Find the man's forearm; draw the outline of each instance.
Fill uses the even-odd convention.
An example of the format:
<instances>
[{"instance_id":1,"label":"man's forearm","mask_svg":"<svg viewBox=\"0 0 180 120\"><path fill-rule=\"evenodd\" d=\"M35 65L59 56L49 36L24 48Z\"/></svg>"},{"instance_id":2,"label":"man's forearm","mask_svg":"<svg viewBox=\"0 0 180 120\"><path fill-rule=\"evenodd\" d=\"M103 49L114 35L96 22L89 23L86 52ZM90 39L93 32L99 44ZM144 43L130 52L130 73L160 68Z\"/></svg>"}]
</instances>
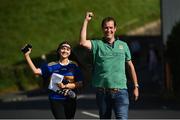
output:
<instances>
[{"instance_id":1,"label":"man's forearm","mask_svg":"<svg viewBox=\"0 0 180 120\"><path fill-rule=\"evenodd\" d=\"M80 39L79 43L80 41L80 45L84 45L82 44L85 43L87 38L87 29L88 21L86 19L84 20L81 30Z\"/></svg>"},{"instance_id":2,"label":"man's forearm","mask_svg":"<svg viewBox=\"0 0 180 120\"><path fill-rule=\"evenodd\" d=\"M93 15L93 13L92 12L88 12L87 11L86 16L83 23L80 34L80 37L79 44L84 47L88 49L91 49L91 41L87 39L87 29L88 23L91 19Z\"/></svg>"},{"instance_id":3,"label":"man's forearm","mask_svg":"<svg viewBox=\"0 0 180 120\"><path fill-rule=\"evenodd\" d=\"M134 86L138 86L138 81L135 69L133 64L132 61L128 61L128 65L130 74L134 84Z\"/></svg>"},{"instance_id":4,"label":"man's forearm","mask_svg":"<svg viewBox=\"0 0 180 120\"><path fill-rule=\"evenodd\" d=\"M131 70L132 79L135 87L138 87L138 82L136 73L134 68L134 66Z\"/></svg>"}]
</instances>

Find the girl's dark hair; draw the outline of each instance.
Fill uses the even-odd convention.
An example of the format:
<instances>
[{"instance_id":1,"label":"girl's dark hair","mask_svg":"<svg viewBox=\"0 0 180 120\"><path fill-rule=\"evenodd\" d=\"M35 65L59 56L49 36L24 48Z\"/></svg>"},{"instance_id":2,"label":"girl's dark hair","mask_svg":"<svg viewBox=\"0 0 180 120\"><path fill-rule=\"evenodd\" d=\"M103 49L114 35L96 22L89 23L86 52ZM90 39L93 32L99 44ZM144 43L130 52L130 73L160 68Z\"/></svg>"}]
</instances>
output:
<instances>
[{"instance_id":1,"label":"girl's dark hair","mask_svg":"<svg viewBox=\"0 0 180 120\"><path fill-rule=\"evenodd\" d=\"M58 59L60 57L59 54L59 50L62 46L63 44L67 44L71 46L71 45L68 41L65 41L61 42L58 46L58 47L56 51Z\"/></svg>"},{"instance_id":2,"label":"girl's dark hair","mask_svg":"<svg viewBox=\"0 0 180 120\"><path fill-rule=\"evenodd\" d=\"M114 23L115 28L116 26L116 22L114 18L112 17L107 17L105 18L104 18L101 24L102 29L103 28L105 24L106 23L110 21L113 21Z\"/></svg>"}]
</instances>

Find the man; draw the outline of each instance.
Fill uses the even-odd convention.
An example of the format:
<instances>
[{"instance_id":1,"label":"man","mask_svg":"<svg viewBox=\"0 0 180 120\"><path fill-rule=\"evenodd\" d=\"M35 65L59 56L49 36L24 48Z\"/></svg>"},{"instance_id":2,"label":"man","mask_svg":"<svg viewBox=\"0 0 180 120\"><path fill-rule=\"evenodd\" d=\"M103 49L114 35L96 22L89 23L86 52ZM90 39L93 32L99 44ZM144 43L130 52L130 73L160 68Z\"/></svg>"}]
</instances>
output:
<instances>
[{"instance_id":1,"label":"man","mask_svg":"<svg viewBox=\"0 0 180 120\"><path fill-rule=\"evenodd\" d=\"M93 14L92 12L87 12L82 27L80 35L80 45L81 45L91 50L93 55L93 64L94 62L93 68L92 85L97 88L96 93L96 99L99 110L100 119L110 119L111 115L112 109L114 110L116 119L128 119L128 115L129 99L127 88L127 80L125 72L125 62L127 65L134 84L134 88L133 92L136 100L138 99L139 93L138 86L138 82L134 66L131 60L131 57L129 49L126 43L122 41L115 38L116 27L116 23L114 19L110 17L105 18L102 22L102 30L104 34L104 37L100 40L87 40L87 27L89 22L92 18Z\"/></svg>"}]
</instances>

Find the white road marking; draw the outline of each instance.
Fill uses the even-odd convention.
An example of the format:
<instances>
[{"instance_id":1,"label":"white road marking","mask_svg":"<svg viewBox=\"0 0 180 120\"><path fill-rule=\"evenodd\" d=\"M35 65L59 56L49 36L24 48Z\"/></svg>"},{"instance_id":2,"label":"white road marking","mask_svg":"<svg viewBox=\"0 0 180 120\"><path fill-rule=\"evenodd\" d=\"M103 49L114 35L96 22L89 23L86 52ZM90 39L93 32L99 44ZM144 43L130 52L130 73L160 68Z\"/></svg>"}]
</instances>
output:
<instances>
[{"instance_id":1,"label":"white road marking","mask_svg":"<svg viewBox=\"0 0 180 120\"><path fill-rule=\"evenodd\" d=\"M85 95L86 94L81 94L77 96L77 99L81 99L86 98L91 99L95 99L95 94L91 94Z\"/></svg>"},{"instance_id":2,"label":"white road marking","mask_svg":"<svg viewBox=\"0 0 180 120\"><path fill-rule=\"evenodd\" d=\"M99 115L88 112L84 111L82 111L82 114L84 114L92 117L99 118Z\"/></svg>"}]
</instances>

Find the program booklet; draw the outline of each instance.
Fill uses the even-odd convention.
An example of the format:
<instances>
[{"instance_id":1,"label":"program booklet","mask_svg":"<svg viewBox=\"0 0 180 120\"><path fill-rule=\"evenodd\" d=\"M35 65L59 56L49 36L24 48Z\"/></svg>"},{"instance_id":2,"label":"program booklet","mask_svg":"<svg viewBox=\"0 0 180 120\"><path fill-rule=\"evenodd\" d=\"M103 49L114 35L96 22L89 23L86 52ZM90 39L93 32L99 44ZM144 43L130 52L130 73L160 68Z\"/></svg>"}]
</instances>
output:
<instances>
[{"instance_id":1,"label":"program booklet","mask_svg":"<svg viewBox=\"0 0 180 120\"><path fill-rule=\"evenodd\" d=\"M53 73L51 77L50 82L48 88L48 89L52 90L56 92L58 89L59 91L59 86L58 88L57 83L61 83L64 77L65 76L55 73Z\"/></svg>"}]
</instances>

